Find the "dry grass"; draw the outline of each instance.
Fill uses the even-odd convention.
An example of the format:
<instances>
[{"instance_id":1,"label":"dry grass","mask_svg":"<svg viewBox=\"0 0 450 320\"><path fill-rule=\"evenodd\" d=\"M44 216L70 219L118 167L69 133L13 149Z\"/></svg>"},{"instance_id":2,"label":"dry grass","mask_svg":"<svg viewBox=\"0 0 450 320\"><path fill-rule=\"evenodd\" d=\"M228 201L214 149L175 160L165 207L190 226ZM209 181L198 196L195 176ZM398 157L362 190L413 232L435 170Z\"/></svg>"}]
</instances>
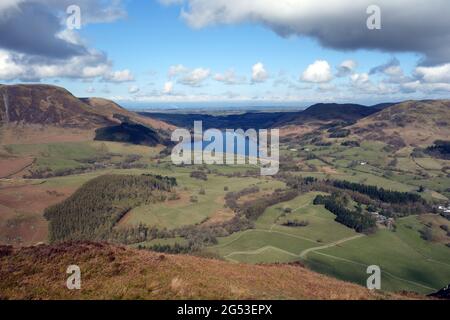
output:
<instances>
[{"instance_id":1,"label":"dry grass","mask_svg":"<svg viewBox=\"0 0 450 320\"><path fill-rule=\"evenodd\" d=\"M411 146L412 145L427 146L431 144L436 140L447 140L450 135L450 100L436 100L434 101L408 101L392 106L370 116L360 120L352 127L354 135L351 138L381 141L402 147L401 143Z\"/></svg>"},{"instance_id":2,"label":"dry grass","mask_svg":"<svg viewBox=\"0 0 450 320\"><path fill-rule=\"evenodd\" d=\"M63 128L54 126L46 125L26 124L28 125L3 125L0 129L0 142L2 145L19 144L55 143L60 142L76 142L89 141L93 140L95 134L93 129Z\"/></svg>"},{"instance_id":3,"label":"dry grass","mask_svg":"<svg viewBox=\"0 0 450 320\"><path fill-rule=\"evenodd\" d=\"M10 157L12 158L5 159L1 159L0 162L0 179L6 178L17 175L23 171L26 171L26 168L30 166L34 163L34 158L32 157Z\"/></svg>"},{"instance_id":4,"label":"dry grass","mask_svg":"<svg viewBox=\"0 0 450 320\"><path fill-rule=\"evenodd\" d=\"M0 244L11 244L17 246L33 245L39 242L45 242L47 238L48 223L43 216L44 209L51 205L61 202L73 193L76 189L67 187L61 188L49 188L42 184L32 184L16 181L3 181L0 185Z\"/></svg>"},{"instance_id":5,"label":"dry grass","mask_svg":"<svg viewBox=\"0 0 450 320\"><path fill-rule=\"evenodd\" d=\"M362 287L317 274L299 265L256 265L236 264L215 260L181 255L175 256L131 249L126 247L95 243L70 243L51 246L44 245L13 250L7 247L0 247L0 298L9 299L396 299L409 298L405 295L397 295L379 292L371 292ZM71 291L64 286L67 278L66 269L71 264L79 264L82 274L82 289Z\"/></svg>"}]
</instances>

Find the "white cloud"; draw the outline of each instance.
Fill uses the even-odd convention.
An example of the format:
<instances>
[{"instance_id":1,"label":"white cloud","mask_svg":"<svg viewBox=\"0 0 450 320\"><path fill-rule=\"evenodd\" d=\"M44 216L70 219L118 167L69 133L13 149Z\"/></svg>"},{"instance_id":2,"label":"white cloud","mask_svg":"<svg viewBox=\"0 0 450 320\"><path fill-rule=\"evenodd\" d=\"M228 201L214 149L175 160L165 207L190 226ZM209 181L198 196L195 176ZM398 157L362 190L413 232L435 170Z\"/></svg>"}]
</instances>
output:
<instances>
[{"instance_id":1,"label":"white cloud","mask_svg":"<svg viewBox=\"0 0 450 320\"><path fill-rule=\"evenodd\" d=\"M111 72L105 76L104 77L104 81L111 82L120 83L125 82L129 82L134 81L134 77L131 71L127 69L124 70Z\"/></svg>"},{"instance_id":2,"label":"white cloud","mask_svg":"<svg viewBox=\"0 0 450 320\"><path fill-rule=\"evenodd\" d=\"M360 74L355 74L351 75L350 80L351 78L352 83L358 85L362 85L367 83L371 80L369 80L369 75L366 73L362 73Z\"/></svg>"},{"instance_id":3,"label":"white cloud","mask_svg":"<svg viewBox=\"0 0 450 320\"><path fill-rule=\"evenodd\" d=\"M405 93L422 92L429 95L435 93L450 93L450 83L424 83L419 80L414 80L416 81L413 81L401 84L401 90Z\"/></svg>"},{"instance_id":4,"label":"white cloud","mask_svg":"<svg viewBox=\"0 0 450 320\"><path fill-rule=\"evenodd\" d=\"M51 59L31 59L25 54L12 53L5 50L0 50L0 80L4 80L8 81L18 79L22 81L39 81L40 79L57 78L74 78L86 80L100 78L106 82L123 82L135 80L133 76L129 70L117 71L112 71L112 63L106 59L104 55L92 49L88 54L74 57L61 61L54 61Z\"/></svg>"},{"instance_id":5,"label":"white cloud","mask_svg":"<svg viewBox=\"0 0 450 320\"><path fill-rule=\"evenodd\" d=\"M330 64L327 61L323 60L317 60L312 64L308 66L306 70L302 73L301 79L306 82L319 83L325 83L331 81L333 77L331 70Z\"/></svg>"},{"instance_id":6,"label":"white cloud","mask_svg":"<svg viewBox=\"0 0 450 320\"><path fill-rule=\"evenodd\" d=\"M450 82L450 63L449 63L438 66L432 67L417 67L415 71L417 76L422 79L426 82L435 83L441 82L445 83Z\"/></svg>"},{"instance_id":7,"label":"white cloud","mask_svg":"<svg viewBox=\"0 0 450 320\"><path fill-rule=\"evenodd\" d=\"M245 83L246 79L242 76L238 76L234 70L231 69L222 74L220 73L215 74L214 79L215 80L219 82L221 82L228 85L234 85L241 84Z\"/></svg>"},{"instance_id":8,"label":"white cloud","mask_svg":"<svg viewBox=\"0 0 450 320\"><path fill-rule=\"evenodd\" d=\"M135 94L139 92L140 90L140 88L138 86L134 85L133 85L129 87L128 92L131 94Z\"/></svg>"},{"instance_id":9,"label":"white cloud","mask_svg":"<svg viewBox=\"0 0 450 320\"><path fill-rule=\"evenodd\" d=\"M10 30L6 32L0 32L0 57L1 63L0 80L38 81L50 78L77 78L84 81L96 78L101 78L105 81L129 81L133 75L128 71L114 71L111 62L105 53L88 47L84 40L76 32L65 29L66 9L70 4L74 4L73 0L0 0L0 29ZM108 0L102 1L78 0L74 3L83 8L82 15L83 24L112 22L126 15L122 5L122 0Z\"/></svg>"},{"instance_id":10,"label":"white cloud","mask_svg":"<svg viewBox=\"0 0 450 320\"><path fill-rule=\"evenodd\" d=\"M0 79L8 80L12 80L18 78L23 75L25 71L23 67L17 64L12 60L10 55L5 51L0 51Z\"/></svg>"},{"instance_id":11,"label":"white cloud","mask_svg":"<svg viewBox=\"0 0 450 320\"><path fill-rule=\"evenodd\" d=\"M91 86L87 88L86 91L88 93L94 93L95 92L95 88Z\"/></svg>"},{"instance_id":12,"label":"white cloud","mask_svg":"<svg viewBox=\"0 0 450 320\"><path fill-rule=\"evenodd\" d=\"M388 66L384 71L385 74L391 76L401 76L403 75L403 71L401 67L399 66Z\"/></svg>"},{"instance_id":13,"label":"white cloud","mask_svg":"<svg viewBox=\"0 0 450 320\"><path fill-rule=\"evenodd\" d=\"M337 67L338 71L336 75L338 77L342 77L347 76L353 73L355 70L357 66L357 62L349 59L344 61Z\"/></svg>"},{"instance_id":14,"label":"white cloud","mask_svg":"<svg viewBox=\"0 0 450 320\"><path fill-rule=\"evenodd\" d=\"M252 66L252 82L255 83L261 83L266 81L269 77L268 73L265 68L263 64L264 63L259 62Z\"/></svg>"},{"instance_id":15,"label":"white cloud","mask_svg":"<svg viewBox=\"0 0 450 320\"><path fill-rule=\"evenodd\" d=\"M195 87L201 86L204 81L209 78L211 73L210 69L201 68L197 68L187 73L181 78L177 81L180 83L184 85Z\"/></svg>"},{"instance_id":16,"label":"white cloud","mask_svg":"<svg viewBox=\"0 0 450 320\"><path fill-rule=\"evenodd\" d=\"M171 81L164 83L163 93L166 94L171 94L173 92L173 88L174 86L173 82L169 82Z\"/></svg>"},{"instance_id":17,"label":"white cloud","mask_svg":"<svg viewBox=\"0 0 450 320\"><path fill-rule=\"evenodd\" d=\"M189 70L188 68L181 64L177 64L179 65L174 65L169 67L168 75L170 79L171 78L187 73Z\"/></svg>"}]
</instances>

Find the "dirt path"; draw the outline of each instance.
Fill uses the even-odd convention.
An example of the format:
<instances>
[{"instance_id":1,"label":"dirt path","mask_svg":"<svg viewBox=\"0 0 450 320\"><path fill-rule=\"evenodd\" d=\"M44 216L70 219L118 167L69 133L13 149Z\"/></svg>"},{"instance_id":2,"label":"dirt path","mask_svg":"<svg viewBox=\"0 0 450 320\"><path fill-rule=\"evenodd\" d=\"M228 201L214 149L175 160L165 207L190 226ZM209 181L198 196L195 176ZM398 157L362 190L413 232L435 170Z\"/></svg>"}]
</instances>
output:
<instances>
[{"instance_id":1,"label":"dirt path","mask_svg":"<svg viewBox=\"0 0 450 320\"><path fill-rule=\"evenodd\" d=\"M228 258L234 255L244 254L247 255L254 255L259 254L267 250L274 250L298 258L305 259L307 254L312 251L324 249L332 247L364 236L360 234L354 236L342 239L322 246L314 247L304 250L300 254L296 254L282 249L277 247L271 246L265 246L258 249L246 251L235 251L223 257ZM232 241L238 240L239 238L236 239ZM289 235L284 233L282 234ZM263 230L258 230L261 231Z\"/></svg>"},{"instance_id":2,"label":"dirt path","mask_svg":"<svg viewBox=\"0 0 450 320\"><path fill-rule=\"evenodd\" d=\"M304 237L293 235L291 234L278 231L269 230L263 229L251 229L243 232L235 239L228 242L224 244L213 246L211 247L218 248L219 248L227 246L237 241L243 236L248 233L253 232L261 232L272 233L276 233L295 238L315 243L319 243L318 242L312 239Z\"/></svg>"},{"instance_id":3,"label":"dirt path","mask_svg":"<svg viewBox=\"0 0 450 320\"><path fill-rule=\"evenodd\" d=\"M305 250L300 253L299 257L303 259L306 259L307 254L314 251L319 250L325 249L336 246L345 242L360 238L365 236L363 234L359 234L357 235L339 240L322 246L310 248Z\"/></svg>"},{"instance_id":4,"label":"dirt path","mask_svg":"<svg viewBox=\"0 0 450 320\"><path fill-rule=\"evenodd\" d=\"M302 259L306 259L308 253L313 252L319 255L325 256L330 258L365 267L368 267L368 265L351 260L322 253L320 252L315 252L316 251L325 249L359 238L364 237L364 235L361 234L339 240L322 246L310 248L303 251L298 255L294 253L272 246L265 246L258 249L246 251L236 251L224 256L227 260L238 263L240 261L230 258L234 255L255 255L260 254L268 250L272 250L292 256L298 258ZM394 279L408 283L428 290L437 291L438 289L427 286L420 283L399 277L389 272L381 270L381 272L386 275ZM234 241L239 240L235 239Z\"/></svg>"},{"instance_id":5,"label":"dirt path","mask_svg":"<svg viewBox=\"0 0 450 320\"><path fill-rule=\"evenodd\" d=\"M1 170L0 171L0 179L6 179L10 178L19 173L27 169L33 165L37 159L33 158L24 158L22 159L15 159L1 160L0 163Z\"/></svg>"}]
</instances>

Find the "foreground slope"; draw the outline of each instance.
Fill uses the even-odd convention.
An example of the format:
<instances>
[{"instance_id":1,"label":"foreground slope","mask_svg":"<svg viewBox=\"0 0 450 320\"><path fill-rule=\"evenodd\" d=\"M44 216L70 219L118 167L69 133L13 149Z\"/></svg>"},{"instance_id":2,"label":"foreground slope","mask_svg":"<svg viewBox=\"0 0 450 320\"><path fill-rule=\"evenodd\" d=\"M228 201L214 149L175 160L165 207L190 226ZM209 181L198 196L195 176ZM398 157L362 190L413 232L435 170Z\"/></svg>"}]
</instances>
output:
<instances>
[{"instance_id":1,"label":"foreground slope","mask_svg":"<svg viewBox=\"0 0 450 320\"><path fill-rule=\"evenodd\" d=\"M255 265L237 264L215 260L181 255L164 255L147 251L141 251L120 246L96 243L68 243L52 246L42 246L23 248L15 251L8 247L0 247L0 298L7 299L228 299L395 299L407 297L392 294L371 292L362 287L330 278L313 272L299 265ZM82 289L71 291L65 288L67 266L77 264L82 270Z\"/></svg>"}]
</instances>

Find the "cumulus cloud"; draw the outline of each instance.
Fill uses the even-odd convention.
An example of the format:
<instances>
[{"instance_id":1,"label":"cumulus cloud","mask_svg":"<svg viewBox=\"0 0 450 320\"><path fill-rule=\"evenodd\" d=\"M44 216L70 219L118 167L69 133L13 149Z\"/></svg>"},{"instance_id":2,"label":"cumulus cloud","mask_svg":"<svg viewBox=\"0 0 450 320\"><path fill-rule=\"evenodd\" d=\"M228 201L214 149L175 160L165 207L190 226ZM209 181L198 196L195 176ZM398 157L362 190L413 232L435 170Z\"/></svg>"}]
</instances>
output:
<instances>
[{"instance_id":1,"label":"cumulus cloud","mask_svg":"<svg viewBox=\"0 0 450 320\"><path fill-rule=\"evenodd\" d=\"M203 68L199 68L191 69L181 64L173 65L169 67L168 75L169 79L176 79L178 83L188 86L194 87L198 87L202 86L205 81L210 77L211 73L210 69Z\"/></svg>"},{"instance_id":2,"label":"cumulus cloud","mask_svg":"<svg viewBox=\"0 0 450 320\"><path fill-rule=\"evenodd\" d=\"M338 77L344 77L349 75L353 73L355 70L357 66L357 65L356 61L352 60L346 60L342 62L337 68L338 71L336 75Z\"/></svg>"},{"instance_id":3,"label":"cumulus cloud","mask_svg":"<svg viewBox=\"0 0 450 320\"><path fill-rule=\"evenodd\" d=\"M214 80L221 82L228 85L233 85L242 84L246 82L246 77L237 75L235 71L231 69L223 73L218 73L214 75Z\"/></svg>"},{"instance_id":4,"label":"cumulus cloud","mask_svg":"<svg viewBox=\"0 0 450 320\"><path fill-rule=\"evenodd\" d=\"M117 83L128 82L134 81L134 77L130 70L126 69L125 70L115 71L108 74L104 76L103 80L109 82L113 82Z\"/></svg>"},{"instance_id":5,"label":"cumulus cloud","mask_svg":"<svg viewBox=\"0 0 450 320\"><path fill-rule=\"evenodd\" d=\"M182 77L178 80L178 82L184 85L195 87L201 86L205 80L209 78L211 73L210 69L201 68L197 68L187 73Z\"/></svg>"},{"instance_id":6,"label":"cumulus cloud","mask_svg":"<svg viewBox=\"0 0 450 320\"><path fill-rule=\"evenodd\" d=\"M23 67L16 63L8 53L4 51L0 51L0 79L8 80L12 80L19 77L19 75L21 75L25 74L25 71Z\"/></svg>"},{"instance_id":7,"label":"cumulus cloud","mask_svg":"<svg viewBox=\"0 0 450 320\"><path fill-rule=\"evenodd\" d=\"M174 88L173 82L166 82L164 85L163 89L163 93L166 94L171 94L173 91L173 86Z\"/></svg>"},{"instance_id":8,"label":"cumulus cloud","mask_svg":"<svg viewBox=\"0 0 450 320\"><path fill-rule=\"evenodd\" d=\"M266 81L269 77L268 72L267 72L263 63L259 62L252 66L252 83L261 83Z\"/></svg>"},{"instance_id":9,"label":"cumulus cloud","mask_svg":"<svg viewBox=\"0 0 450 320\"><path fill-rule=\"evenodd\" d=\"M414 80L416 81L413 81L401 84L401 89L403 93L407 93L422 92L426 94L442 93L447 94L450 92L450 83L424 83L419 80Z\"/></svg>"},{"instance_id":10,"label":"cumulus cloud","mask_svg":"<svg viewBox=\"0 0 450 320\"><path fill-rule=\"evenodd\" d=\"M100 78L107 82L122 82L131 80L132 76L130 70L118 71L112 71L112 64L103 53L91 49L87 55L75 56L71 58L62 60L57 60L10 52L4 50L0 50L0 79L8 81L16 79L23 81L38 81L45 78L67 78L88 80L89 79Z\"/></svg>"},{"instance_id":11,"label":"cumulus cloud","mask_svg":"<svg viewBox=\"0 0 450 320\"><path fill-rule=\"evenodd\" d=\"M134 85L133 85L129 87L128 92L131 94L135 94L139 92L140 90L140 88L138 86Z\"/></svg>"},{"instance_id":12,"label":"cumulus cloud","mask_svg":"<svg viewBox=\"0 0 450 320\"><path fill-rule=\"evenodd\" d=\"M378 66L371 68L370 72L369 72L371 75L379 73L390 73L392 74L394 70L398 70L398 68L396 68L400 66L400 63L398 59L394 58L388 61L388 62Z\"/></svg>"},{"instance_id":13,"label":"cumulus cloud","mask_svg":"<svg viewBox=\"0 0 450 320\"><path fill-rule=\"evenodd\" d=\"M301 80L306 82L319 83L325 83L331 81L333 77L330 65L327 61L323 60L317 60L312 64L308 66L306 70L302 73Z\"/></svg>"},{"instance_id":14,"label":"cumulus cloud","mask_svg":"<svg viewBox=\"0 0 450 320\"><path fill-rule=\"evenodd\" d=\"M429 67L417 67L415 71L416 75L421 79L426 82L435 83L450 83L450 63L446 64L444 64L439 66Z\"/></svg>"},{"instance_id":15,"label":"cumulus cloud","mask_svg":"<svg viewBox=\"0 0 450 320\"><path fill-rule=\"evenodd\" d=\"M26 54L57 58L67 58L79 55L86 54L86 47L66 41L57 36L61 29L61 24L59 18L50 11L49 8L37 3L21 3L18 10L14 10L16 14L8 14L0 19L0 30L5 30L0 33L0 47L9 50Z\"/></svg>"},{"instance_id":16,"label":"cumulus cloud","mask_svg":"<svg viewBox=\"0 0 450 320\"><path fill-rule=\"evenodd\" d=\"M3 67L0 73L0 80L39 81L44 78L54 78L61 77L86 79L101 78L105 81L121 82L122 71L115 72L112 67L112 63L103 52L88 47L76 33L65 28L65 11L67 6L75 4L83 8L82 15L82 22L86 24L112 21L125 15L120 0L95 1L77 0L2 0L0 7L0 30L7 30L7 32L0 32L0 59Z\"/></svg>"},{"instance_id":17,"label":"cumulus cloud","mask_svg":"<svg viewBox=\"0 0 450 320\"><path fill-rule=\"evenodd\" d=\"M169 67L168 75L170 79L171 78L181 75L179 74L184 74L188 72L189 70L188 68L181 64L177 64L179 65L174 65Z\"/></svg>"},{"instance_id":18,"label":"cumulus cloud","mask_svg":"<svg viewBox=\"0 0 450 320\"><path fill-rule=\"evenodd\" d=\"M395 0L379 0L375 3L381 8L382 30L368 30L366 23L368 16L365 9L374 4L372 0L328 0L324 1L308 0L297 1L293 0L214 0L186 0L182 10L181 15L191 27L198 28L218 24L232 24L249 22L258 23L263 25L284 37L292 35L305 36L317 39L323 46L340 50L372 49L390 52L417 52L424 56L424 64L433 65L450 62L450 20L444 12L450 12L450 1L442 0Z\"/></svg>"},{"instance_id":19,"label":"cumulus cloud","mask_svg":"<svg viewBox=\"0 0 450 320\"><path fill-rule=\"evenodd\" d=\"M381 74L386 76L386 82L391 83L405 83L411 81L410 77L405 76L404 72L400 65L400 61L396 58L392 58L387 62L381 65L372 68L369 73L371 75Z\"/></svg>"},{"instance_id":20,"label":"cumulus cloud","mask_svg":"<svg viewBox=\"0 0 450 320\"><path fill-rule=\"evenodd\" d=\"M369 74L365 73L360 73L362 74L354 74L350 77L353 84L360 86L365 84L369 83Z\"/></svg>"}]
</instances>

